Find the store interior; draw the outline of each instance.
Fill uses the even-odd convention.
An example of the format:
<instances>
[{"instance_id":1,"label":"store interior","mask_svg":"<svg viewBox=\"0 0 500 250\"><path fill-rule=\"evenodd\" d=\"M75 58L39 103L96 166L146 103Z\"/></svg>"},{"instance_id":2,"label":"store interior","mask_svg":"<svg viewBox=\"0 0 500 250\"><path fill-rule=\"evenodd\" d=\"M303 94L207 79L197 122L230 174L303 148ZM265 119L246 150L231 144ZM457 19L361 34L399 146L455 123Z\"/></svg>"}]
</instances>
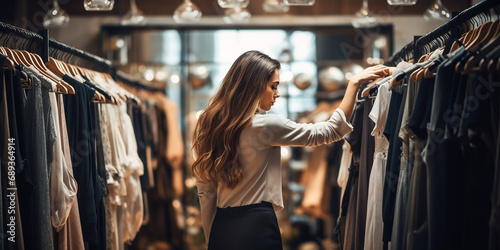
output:
<instances>
[{"instance_id":1,"label":"store interior","mask_svg":"<svg viewBox=\"0 0 500 250\"><path fill-rule=\"evenodd\" d=\"M169 0L40 0L34 1L20 0L3 3L0 12L0 53L10 58L12 54L4 48L35 54L102 74L102 79L109 77L116 81L127 105L123 106L128 118L110 117L107 130L134 131L134 139L123 137L123 146L128 155L123 172L111 173L107 166L103 175L108 182L101 199L110 198L114 212L97 213L98 222L105 222L104 228L113 227L111 245L108 234L96 243L88 244L83 223L84 248L115 249L206 249L195 182L191 167L194 160L191 149L193 132L199 115L207 106L235 59L245 51L256 49L281 62L279 91L281 96L270 112L297 122L311 123L325 120L325 114L334 110L342 99L350 78L370 66L381 64L395 67L402 61L414 61L488 22L498 21L500 6L495 1L411 0ZM285 250L376 249L354 245L349 249L338 240L338 219L341 215L345 183L340 181L344 140L320 147L295 147L285 146L281 148L284 209L276 213ZM29 249L30 244L45 244L42 235L29 244L28 233L49 235L50 249L67 249L71 240L49 222L47 232L31 231L22 223L25 243L9 243L4 236L1 249ZM98 134L91 143L99 160ZM20 185L18 207L29 201L22 199L24 188ZM112 106L120 102L108 97L109 101L97 104ZM120 113L119 108L103 108L112 114ZM81 211L86 201L78 196ZM244 7L231 7L231 1ZM121 184L130 196L123 195ZM19 170L15 178L23 178ZM489 239L498 236L498 229ZM49 189L55 184L44 183ZM25 60L13 60L16 65ZM113 220L101 219L113 215ZM114 132L107 132L111 139ZM70 119L66 108L66 120ZM2 194L5 203L8 198Z\"/></svg>"}]
</instances>

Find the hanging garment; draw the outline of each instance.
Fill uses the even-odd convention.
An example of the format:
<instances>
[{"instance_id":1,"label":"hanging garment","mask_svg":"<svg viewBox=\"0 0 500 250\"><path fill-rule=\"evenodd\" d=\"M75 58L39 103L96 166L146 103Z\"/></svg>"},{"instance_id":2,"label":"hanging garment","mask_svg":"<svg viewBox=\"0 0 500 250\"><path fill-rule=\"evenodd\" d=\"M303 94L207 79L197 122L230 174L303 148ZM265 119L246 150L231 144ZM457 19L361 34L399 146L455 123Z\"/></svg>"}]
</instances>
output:
<instances>
[{"instance_id":1,"label":"hanging garment","mask_svg":"<svg viewBox=\"0 0 500 250\"><path fill-rule=\"evenodd\" d=\"M491 120L495 119L500 114L492 115L490 98L494 97L492 93L500 90L500 82L494 82L490 74L480 72L470 74L467 78L467 86L461 102L463 108L458 129L454 130L456 138L461 142L462 153L465 157L464 168L464 183L456 182L457 185L462 185L465 191L457 200L456 204L464 208L458 211L471 215L452 226L457 228L463 237L460 247L463 249L474 247L481 249L487 249L488 245L488 227L491 210L491 193L493 189L494 177L494 168L495 140L493 136L496 132L496 128L491 125ZM487 91L483 91L485 87L489 87ZM448 240L452 240L451 236Z\"/></svg>"},{"instance_id":2,"label":"hanging garment","mask_svg":"<svg viewBox=\"0 0 500 250\"><path fill-rule=\"evenodd\" d=\"M354 246L354 233L356 221L355 217L356 213L359 173L362 133L363 113L365 100L363 99L356 102L350 122L353 124L353 131L349 133L343 138L351 145L352 159L348 169L349 173L348 178L342 200L341 207L341 212L337 222L337 224L335 232L342 249L352 249Z\"/></svg>"},{"instance_id":3,"label":"hanging garment","mask_svg":"<svg viewBox=\"0 0 500 250\"><path fill-rule=\"evenodd\" d=\"M384 135L388 140L390 144L387 159L384 187L383 202L383 211L382 213L384 225L383 232L384 248L386 247L391 238L394 213L395 198L397 191L397 185L399 177L399 171L400 165L399 158L401 151L401 146L402 144L398 137L399 132L401 125L401 118L404 108L404 102L406 95L406 88L402 86L397 86L391 90L392 92L387 121L384 130Z\"/></svg>"},{"instance_id":4,"label":"hanging garment","mask_svg":"<svg viewBox=\"0 0 500 250\"><path fill-rule=\"evenodd\" d=\"M422 153L424 161L427 165L428 203L429 239L429 250L446 248L446 230L447 213L452 211L447 210L447 188L448 173L453 175L459 171L451 169L451 165L460 164L462 160L460 154L455 153L461 151L457 144L450 140L445 140L443 135L445 131L445 123L442 118L447 108L451 92L448 90L452 88L450 78L453 77L453 68L460 59L460 55L466 51L462 48L456 51L455 56L441 63L437 71L434 88L432 106L432 111L428 128L428 138L426 146Z\"/></svg>"},{"instance_id":5,"label":"hanging garment","mask_svg":"<svg viewBox=\"0 0 500 250\"><path fill-rule=\"evenodd\" d=\"M383 134L386 122L392 93L388 88L389 88L388 84L383 84L378 89L378 93L371 111L369 115L370 119L374 122L374 128L370 135L375 136L375 149L373 166L370 175L368 191L366 226L365 231L365 240L364 247L368 250L383 250L383 230L382 209L383 189L389 142Z\"/></svg>"},{"instance_id":6,"label":"hanging garment","mask_svg":"<svg viewBox=\"0 0 500 250\"><path fill-rule=\"evenodd\" d=\"M94 248L105 249L105 235L104 206L102 198L102 189L98 178L95 151L95 126L94 104L92 102L95 90L90 88L67 75L62 78L75 88L76 95L64 95L64 101L68 133L73 167L73 174L78 184L79 190L77 194L84 241Z\"/></svg>"},{"instance_id":7,"label":"hanging garment","mask_svg":"<svg viewBox=\"0 0 500 250\"><path fill-rule=\"evenodd\" d=\"M75 197L65 225L60 230L57 234L57 243L58 249L80 249L84 248L84 244L78 204L77 197ZM71 159L71 155L69 146L68 135L66 125L67 124L64 106L63 95L57 95L58 112L59 118L60 116L59 123L60 132L62 143L62 152L64 156L64 161L67 168L68 173L73 177L73 169Z\"/></svg>"},{"instance_id":8,"label":"hanging garment","mask_svg":"<svg viewBox=\"0 0 500 250\"><path fill-rule=\"evenodd\" d=\"M25 109L24 126L26 137L31 139L26 147L29 154L27 163L31 171L31 183L26 183L21 187L18 188L18 192L24 194L19 196L24 238L26 239L25 246L28 249L53 249L52 232L50 213L50 190L49 186L50 180L49 175L54 154L53 150L55 141L54 120L51 113L49 91L46 87L42 86L42 81L34 75L30 75L32 82L32 88L27 92Z\"/></svg>"},{"instance_id":9,"label":"hanging garment","mask_svg":"<svg viewBox=\"0 0 500 250\"><path fill-rule=\"evenodd\" d=\"M406 212L408 201L409 192L408 192L413 166L413 154L414 146L413 141L410 140L408 134L403 130L411 118L414 108L420 82L414 81L409 81L402 119L401 128L399 131L398 136L402 143L402 150L400 164L400 170L396 196L394 216L394 220L391 239L391 249L396 250L400 250L405 249L406 245L407 232L406 231L407 225L405 225L407 213Z\"/></svg>"},{"instance_id":10,"label":"hanging garment","mask_svg":"<svg viewBox=\"0 0 500 250\"><path fill-rule=\"evenodd\" d=\"M368 193L370 174L373 164L375 148L375 142L374 138L371 134L374 128L374 122L369 118L369 114L372 110L374 99L369 98L365 100L363 112L363 119L360 157L361 157L359 168L359 180L357 197L355 233L354 238L354 249L363 250L364 246L365 233L366 221Z\"/></svg>"},{"instance_id":11,"label":"hanging garment","mask_svg":"<svg viewBox=\"0 0 500 250\"><path fill-rule=\"evenodd\" d=\"M432 105L432 97L434 82L434 78L423 78L420 83L414 111L408 123L402 128L414 143L414 158L412 176L409 187L408 204L405 228L406 233L406 246L408 250L416 249L426 249L428 245L427 198L427 181L426 166L422 160L421 153L426 143L427 134L425 125L430 118L430 113Z\"/></svg>"},{"instance_id":12,"label":"hanging garment","mask_svg":"<svg viewBox=\"0 0 500 250\"><path fill-rule=\"evenodd\" d=\"M24 249L24 240L21 219L21 212L19 206L19 192L15 192L13 197L11 191L6 188L17 188L23 180L17 180L19 174L28 169L24 167L26 162L26 150L24 126L25 93L21 86L21 77L25 80L29 80L27 74L23 73L17 68L10 70L2 70L2 75L0 79L4 88L2 92L3 96L3 104L6 108L5 117L1 117L4 126L2 130L5 144L3 146L1 158L2 162L3 188L2 194L9 195L4 197L4 208L5 218L10 218L4 223L11 223L10 216L14 214L15 230L11 230L6 224L2 224L5 234L5 238L2 242L6 249ZM9 167L14 167L16 180L12 180L8 179L9 175ZM14 139L14 150L9 153L8 146L8 139ZM10 163L8 155L16 157L13 162L14 166ZM12 196L14 199L15 206L14 211L10 204ZM5 57L2 56L0 60L2 64ZM15 231L15 238L10 238Z\"/></svg>"},{"instance_id":13,"label":"hanging garment","mask_svg":"<svg viewBox=\"0 0 500 250\"><path fill-rule=\"evenodd\" d=\"M2 230L3 228L1 247L5 249L24 249L23 231L21 221L21 213L19 207L18 181L12 179L13 173L16 177L19 170L15 165L21 163L19 168L23 168L23 161L19 158L21 154L17 151L20 147L13 146L12 143L19 144L25 134L20 135L15 132L24 132L23 128L18 131L16 126L17 120L16 113L13 113L17 108L24 109L24 103L18 106L16 102L12 100L13 96L11 92L15 86L13 86L19 78L19 71L15 70L7 70L2 72L3 73L0 79L2 85L0 88L0 116L1 138L4 143L0 146L1 150L0 160L1 184L3 198L0 199L0 204L2 213L0 214L2 218L7 218L1 226ZM6 57L0 57L2 64ZM11 160L13 155L17 159ZM11 216L14 216L13 221Z\"/></svg>"},{"instance_id":14,"label":"hanging garment","mask_svg":"<svg viewBox=\"0 0 500 250\"><path fill-rule=\"evenodd\" d=\"M352 160L352 153L351 146L349 145L348 141L344 139L343 141L344 141L342 148L342 155L339 172L337 179L337 183L341 188L341 193L340 200L342 200L346 189L347 183L349 176L349 172L348 170L350 166L350 164ZM341 203L338 207L340 208Z\"/></svg>"},{"instance_id":15,"label":"hanging garment","mask_svg":"<svg viewBox=\"0 0 500 250\"><path fill-rule=\"evenodd\" d=\"M497 134L492 138L496 138L495 165L494 181L493 186L492 196L491 213L489 221L489 250L500 249L500 125L499 127L500 121L500 91L496 90L493 94L490 99L491 104L492 118L493 116L492 123L493 128L497 127ZM498 84L500 81L500 77L499 72L495 72L491 74L494 82Z\"/></svg>"}]
</instances>

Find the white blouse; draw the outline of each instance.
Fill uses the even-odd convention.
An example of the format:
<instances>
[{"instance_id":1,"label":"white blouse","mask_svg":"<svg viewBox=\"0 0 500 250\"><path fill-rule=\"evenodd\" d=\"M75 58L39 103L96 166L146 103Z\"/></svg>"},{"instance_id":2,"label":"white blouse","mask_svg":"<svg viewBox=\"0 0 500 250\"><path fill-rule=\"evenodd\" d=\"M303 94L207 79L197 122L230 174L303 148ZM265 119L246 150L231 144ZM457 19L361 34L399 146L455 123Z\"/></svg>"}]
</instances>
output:
<instances>
[{"instance_id":1,"label":"white blouse","mask_svg":"<svg viewBox=\"0 0 500 250\"><path fill-rule=\"evenodd\" d=\"M243 178L235 188L231 189L219 186L216 191L210 191L207 183L199 180L196 182L200 200L201 214L206 240L208 242L210 231L215 214L217 206L223 208L240 206L258 203L265 201L272 203L275 211L281 210L283 207L280 146L318 146L338 141L346 134L352 131L352 125L347 122L344 112L340 109L336 109L328 121L315 123L297 123L277 115L260 112L255 115L251 125L242 130L240 137L239 150L240 154L239 159L243 169Z\"/></svg>"}]
</instances>

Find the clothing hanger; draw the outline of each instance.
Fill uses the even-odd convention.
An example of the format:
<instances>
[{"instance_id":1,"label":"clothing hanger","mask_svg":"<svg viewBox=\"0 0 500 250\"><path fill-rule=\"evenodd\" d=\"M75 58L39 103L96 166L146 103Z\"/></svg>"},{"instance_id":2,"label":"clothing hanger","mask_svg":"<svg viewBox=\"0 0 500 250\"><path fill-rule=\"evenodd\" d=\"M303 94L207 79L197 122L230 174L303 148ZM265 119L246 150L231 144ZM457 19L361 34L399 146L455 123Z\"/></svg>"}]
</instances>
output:
<instances>
[{"instance_id":1,"label":"clothing hanger","mask_svg":"<svg viewBox=\"0 0 500 250\"><path fill-rule=\"evenodd\" d=\"M56 83L56 85L58 84L59 80L54 78L54 77L46 73L46 72L50 70L47 68L43 62L42 58L37 54L31 53L27 51L18 51L23 54L24 54L26 58L30 58L30 61L35 68L42 74ZM64 87L66 90L67 88L69 93L69 89L65 86Z\"/></svg>"},{"instance_id":2,"label":"clothing hanger","mask_svg":"<svg viewBox=\"0 0 500 250\"><path fill-rule=\"evenodd\" d=\"M479 65L479 69L484 72L485 71L489 71L489 69L490 69L488 65L493 61L496 56L499 49L498 46L491 51L483 58L480 60ZM499 35L500 31L500 20L496 20L490 29L495 31L491 31L491 37L495 37Z\"/></svg>"},{"instance_id":3,"label":"clothing hanger","mask_svg":"<svg viewBox=\"0 0 500 250\"><path fill-rule=\"evenodd\" d=\"M467 41L471 38L469 37L472 36L473 32L475 29L471 29L473 30L470 30L461 35L461 37L459 38L453 43L449 53L450 53L456 50L462 46L463 44L464 46L469 43L465 41ZM466 22L467 27L463 28L467 30L468 24L472 26L472 28L475 27L476 20L474 19L476 18L471 18L467 24ZM459 27L461 27L460 25Z\"/></svg>"},{"instance_id":4,"label":"clothing hanger","mask_svg":"<svg viewBox=\"0 0 500 250\"><path fill-rule=\"evenodd\" d=\"M4 46L4 50L17 64L21 64L27 66L31 66L38 70L40 74L56 82L53 78L47 75L44 71L40 69L36 62L36 58L33 57L32 54L26 51L22 51L8 48ZM67 93L67 89L66 88L62 88L60 89L55 91L58 93ZM30 40L26 40L24 41L28 41ZM18 44L17 42L16 40L16 44ZM22 45L22 41L20 44Z\"/></svg>"},{"instance_id":5,"label":"clothing hanger","mask_svg":"<svg viewBox=\"0 0 500 250\"><path fill-rule=\"evenodd\" d=\"M425 66L422 72L418 75L416 80L421 82L422 78L433 78L434 76L434 74L433 74L437 68L438 65L439 67L440 62L438 62L438 58L435 58L432 62ZM439 50L441 54L443 54L446 46L444 46L442 47L437 49L429 55L429 60L433 53L434 53Z\"/></svg>"},{"instance_id":6,"label":"clothing hanger","mask_svg":"<svg viewBox=\"0 0 500 250\"><path fill-rule=\"evenodd\" d=\"M108 84L116 95L115 96L115 100L114 100L117 104L121 104L122 102L126 102L129 98L128 99L127 94L124 94L124 90L121 88L119 88L115 81L112 78L109 74L100 72L94 72L97 74L104 80L104 83Z\"/></svg>"},{"instance_id":7,"label":"clothing hanger","mask_svg":"<svg viewBox=\"0 0 500 250\"><path fill-rule=\"evenodd\" d=\"M101 94L102 89L100 89L96 86L94 85L90 86L95 89L94 96L92 100L93 103L109 103L107 98L106 97L102 92ZM76 66L62 61L59 61L60 63L66 65L68 70L71 72L73 78L74 77L81 76L81 74L76 68ZM87 84L84 80L83 84Z\"/></svg>"},{"instance_id":8,"label":"clothing hanger","mask_svg":"<svg viewBox=\"0 0 500 250\"><path fill-rule=\"evenodd\" d=\"M35 68L39 73L55 82L57 87L58 88L54 91L57 93L64 94L68 94L69 92L68 88L64 85L59 84L58 81L49 75L43 70L38 67L34 62L27 59L28 58L32 58L25 53L20 52L22 51L6 48L7 50L11 52L15 59L16 57L19 65L20 64L24 65L28 67L31 66Z\"/></svg>"},{"instance_id":9,"label":"clothing hanger","mask_svg":"<svg viewBox=\"0 0 500 250\"><path fill-rule=\"evenodd\" d=\"M75 66L71 64L67 64L69 67L70 71L72 71L72 72L75 76L79 75L79 72L77 71Z\"/></svg>"},{"instance_id":10,"label":"clothing hanger","mask_svg":"<svg viewBox=\"0 0 500 250\"><path fill-rule=\"evenodd\" d=\"M467 31L469 32L463 33L461 37L454 42L450 50L450 53L458 49L459 47L460 49L460 46L464 45L464 41L469 34L471 34L472 31Z\"/></svg>"},{"instance_id":11,"label":"clothing hanger","mask_svg":"<svg viewBox=\"0 0 500 250\"><path fill-rule=\"evenodd\" d=\"M98 91L99 91L106 97L103 103L120 104L120 102L115 90L111 89L107 82L102 82L105 80L104 79L101 73L89 69L81 68L79 69L83 69L87 72L85 80L89 80L89 84ZM99 78L101 79L103 80L99 80Z\"/></svg>"},{"instance_id":12,"label":"clothing hanger","mask_svg":"<svg viewBox=\"0 0 500 250\"><path fill-rule=\"evenodd\" d=\"M371 89L376 86L377 86L381 85L376 83L378 83L384 79L386 78L384 77L380 78L378 78L374 80L370 83L362 90L361 97L367 97L369 94Z\"/></svg>"},{"instance_id":13,"label":"clothing hanger","mask_svg":"<svg viewBox=\"0 0 500 250\"><path fill-rule=\"evenodd\" d=\"M95 89L94 94L94 98L92 100L93 103L108 103L108 101L106 97L99 91L101 90L97 88L97 86L93 85L95 86L90 86ZM87 84L85 81L84 84Z\"/></svg>"},{"instance_id":14,"label":"clothing hanger","mask_svg":"<svg viewBox=\"0 0 500 250\"><path fill-rule=\"evenodd\" d=\"M489 28L490 22L488 22L483 24L477 28L473 29L469 34L464 40L464 45L465 45L467 50L470 50L470 47L474 46L474 43L478 41L480 37L480 36L477 35L481 32L485 32L481 30L483 30L486 26L486 30Z\"/></svg>"},{"instance_id":15,"label":"clothing hanger","mask_svg":"<svg viewBox=\"0 0 500 250\"><path fill-rule=\"evenodd\" d=\"M65 74L64 70L59 67L54 58L50 57L49 58L49 62L48 60L45 64L48 69L62 80L58 81L68 89L71 94L75 94L75 91L73 87L68 83L63 80L62 79L63 77Z\"/></svg>"},{"instance_id":16,"label":"clothing hanger","mask_svg":"<svg viewBox=\"0 0 500 250\"><path fill-rule=\"evenodd\" d=\"M59 60L55 59L56 63L60 65L58 66L63 69L66 74L70 76L75 77L75 76L71 70L69 68L67 64L67 63L64 62Z\"/></svg>"},{"instance_id":17,"label":"clothing hanger","mask_svg":"<svg viewBox=\"0 0 500 250\"><path fill-rule=\"evenodd\" d=\"M431 61L430 63L422 67L416 74L413 79L413 81L421 81L425 73L428 69L428 68L432 63ZM430 57L433 52L429 53L427 57L426 56L426 61L429 60Z\"/></svg>"},{"instance_id":18,"label":"clothing hanger","mask_svg":"<svg viewBox=\"0 0 500 250\"><path fill-rule=\"evenodd\" d=\"M13 60L12 60L8 57L6 57L4 63L4 67L5 67L9 70L13 70L15 68L15 64ZM3 47L0 47L0 51L3 55L7 56L6 52L4 51Z\"/></svg>"},{"instance_id":19,"label":"clothing hanger","mask_svg":"<svg viewBox=\"0 0 500 250\"><path fill-rule=\"evenodd\" d=\"M25 89L31 89L32 87L32 83L30 78L28 77L27 77L26 73L22 72L21 72L25 77L26 75L25 79L21 78L21 87ZM11 59L8 57L7 57L4 63L4 67L5 67L10 70L13 70L15 67L15 62ZM2 54L7 55L7 53L4 47L0 47L0 52L1 50Z\"/></svg>"},{"instance_id":20,"label":"clothing hanger","mask_svg":"<svg viewBox=\"0 0 500 250\"><path fill-rule=\"evenodd\" d=\"M422 66L411 73L409 79L412 81L416 81L417 79L417 74L422 71L424 70L424 66ZM429 58L432 53L433 52L430 52L426 54L421 56L418 61L418 63L422 63L428 61Z\"/></svg>"},{"instance_id":21,"label":"clothing hanger","mask_svg":"<svg viewBox=\"0 0 500 250\"><path fill-rule=\"evenodd\" d=\"M119 86L116 81L112 78L110 74L106 73L102 73L106 81L110 84L116 89L117 89L117 93L119 93L123 101L133 100L131 101L136 102L139 100L134 96L134 95Z\"/></svg>"},{"instance_id":22,"label":"clothing hanger","mask_svg":"<svg viewBox=\"0 0 500 250\"><path fill-rule=\"evenodd\" d=\"M97 90L94 92L94 96L92 100L93 103L107 103L107 100L104 95L103 95L98 91Z\"/></svg>"},{"instance_id":23,"label":"clothing hanger","mask_svg":"<svg viewBox=\"0 0 500 250\"><path fill-rule=\"evenodd\" d=\"M5 48L0 46L0 50L2 54L7 56L4 62L4 67L9 70L13 70L15 67L15 62L10 58L7 55ZM21 87L25 89L30 89L32 88L32 84L31 79L26 76L26 79L21 79ZM22 73L25 75L25 74L23 71Z\"/></svg>"},{"instance_id":24,"label":"clothing hanger","mask_svg":"<svg viewBox=\"0 0 500 250\"><path fill-rule=\"evenodd\" d=\"M421 62L418 62L407 68L403 70L403 72L399 74L392 78L390 82L389 89L391 89L397 86L401 85L401 84L403 80L407 75L412 73L416 70L424 66L428 65L431 61L425 61Z\"/></svg>"},{"instance_id":25,"label":"clothing hanger","mask_svg":"<svg viewBox=\"0 0 500 250\"><path fill-rule=\"evenodd\" d=\"M7 52L9 57L10 57L18 64L26 65L28 64L25 59L26 58L21 58L16 52L15 54L15 50L5 47L5 51Z\"/></svg>"},{"instance_id":26,"label":"clothing hanger","mask_svg":"<svg viewBox=\"0 0 500 250\"><path fill-rule=\"evenodd\" d=\"M486 55L482 58L481 58L477 68L480 72L493 72L494 68L494 65L500 54L499 55L500 49L500 47L495 47Z\"/></svg>"},{"instance_id":27,"label":"clothing hanger","mask_svg":"<svg viewBox=\"0 0 500 250\"><path fill-rule=\"evenodd\" d=\"M499 49L496 47L500 46L500 35L498 35L498 28L495 34L496 34L496 36L489 40L478 52L478 53L473 55L467 60L461 73L462 74L464 75L469 73L473 67L475 65L479 62L481 58L483 58L486 54L494 49Z\"/></svg>"},{"instance_id":28,"label":"clothing hanger","mask_svg":"<svg viewBox=\"0 0 500 250\"><path fill-rule=\"evenodd\" d=\"M496 35L499 23L498 20L494 22L490 21L482 25L478 29L478 30L475 35L475 38L470 43L466 45L466 50L471 51L475 50L478 46L487 42L493 37ZM457 63L454 70L458 72L461 67L462 62L457 62Z\"/></svg>"},{"instance_id":29,"label":"clothing hanger","mask_svg":"<svg viewBox=\"0 0 500 250\"><path fill-rule=\"evenodd\" d=\"M496 29L496 23L492 21L488 21L479 27L477 32L474 34L475 36L468 46L465 49L470 51L475 49L478 45L483 43L491 38L490 36L494 34L494 30Z\"/></svg>"}]
</instances>

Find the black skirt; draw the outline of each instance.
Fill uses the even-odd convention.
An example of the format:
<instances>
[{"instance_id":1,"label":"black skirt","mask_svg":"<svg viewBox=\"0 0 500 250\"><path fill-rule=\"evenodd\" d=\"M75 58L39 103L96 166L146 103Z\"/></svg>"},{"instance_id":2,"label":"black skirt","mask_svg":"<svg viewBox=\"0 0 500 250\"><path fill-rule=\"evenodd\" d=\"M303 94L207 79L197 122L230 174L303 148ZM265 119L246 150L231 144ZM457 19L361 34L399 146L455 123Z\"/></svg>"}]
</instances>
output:
<instances>
[{"instance_id":1,"label":"black skirt","mask_svg":"<svg viewBox=\"0 0 500 250\"><path fill-rule=\"evenodd\" d=\"M282 242L276 216L271 203L266 202L237 207L217 208L216 214L212 226L209 241L208 250L282 250Z\"/></svg>"}]
</instances>

